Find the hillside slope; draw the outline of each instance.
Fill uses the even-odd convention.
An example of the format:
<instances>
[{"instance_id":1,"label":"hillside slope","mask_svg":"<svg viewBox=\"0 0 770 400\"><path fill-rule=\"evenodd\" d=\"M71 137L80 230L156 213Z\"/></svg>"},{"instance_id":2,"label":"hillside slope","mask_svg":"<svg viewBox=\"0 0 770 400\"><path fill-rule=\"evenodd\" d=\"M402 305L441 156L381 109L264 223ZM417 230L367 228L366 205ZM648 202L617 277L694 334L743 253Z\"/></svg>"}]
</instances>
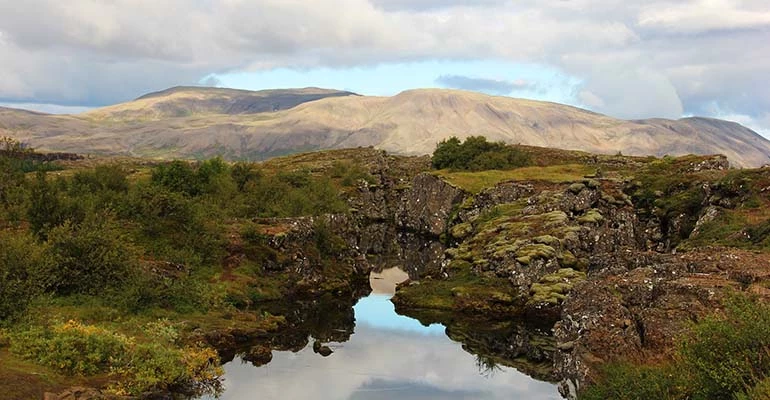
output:
<instances>
[{"instance_id":1,"label":"hillside slope","mask_svg":"<svg viewBox=\"0 0 770 400\"><path fill-rule=\"evenodd\" d=\"M391 97L356 96L348 92L307 89L253 92L225 89L174 88L144 96L134 101L73 116L54 116L6 110L0 113L0 135L12 136L45 150L106 153L168 158L173 157L199 158L220 155L228 158L258 160L299 151L364 146L371 146L402 154L424 154L432 152L437 142L450 136L484 135L492 140L610 154L619 153L637 155L725 154L735 166L758 166L770 163L770 142L751 130L733 122L702 118L688 118L677 120L657 119L626 121L561 104L487 95L465 91L430 89L410 90Z\"/></svg>"}]
</instances>

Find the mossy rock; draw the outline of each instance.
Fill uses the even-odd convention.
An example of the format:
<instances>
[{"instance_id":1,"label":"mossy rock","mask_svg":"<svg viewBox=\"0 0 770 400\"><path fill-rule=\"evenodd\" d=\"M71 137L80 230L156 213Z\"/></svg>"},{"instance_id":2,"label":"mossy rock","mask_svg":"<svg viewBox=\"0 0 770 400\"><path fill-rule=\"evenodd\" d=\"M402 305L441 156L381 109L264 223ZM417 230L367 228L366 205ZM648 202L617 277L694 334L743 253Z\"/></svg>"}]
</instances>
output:
<instances>
[{"instance_id":1,"label":"mossy rock","mask_svg":"<svg viewBox=\"0 0 770 400\"><path fill-rule=\"evenodd\" d=\"M578 260L571 251L563 251L557 258L560 264L563 268L576 268L578 264Z\"/></svg>"},{"instance_id":2,"label":"mossy rock","mask_svg":"<svg viewBox=\"0 0 770 400\"><path fill-rule=\"evenodd\" d=\"M582 183L579 182L571 184L568 188L568 192L569 191L574 194L579 194L582 190L586 188L586 187L587 186Z\"/></svg>"},{"instance_id":3,"label":"mossy rock","mask_svg":"<svg viewBox=\"0 0 770 400\"><path fill-rule=\"evenodd\" d=\"M458 239L463 239L469 236L473 233L473 226L469 223L465 222L454 226L450 229L450 233L453 238Z\"/></svg>"},{"instance_id":4,"label":"mossy rock","mask_svg":"<svg viewBox=\"0 0 770 400\"><path fill-rule=\"evenodd\" d=\"M578 222L582 224L590 223L594 224L598 224L604 221L604 218L599 211L595 209L591 209L583 215L578 218Z\"/></svg>"},{"instance_id":5,"label":"mossy rock","mask_svg":"<svg viewBox=\"0 0 770 400\"><path fill-rule=\"evenodd\" d=\"M529 215L528 219L541 221L545 227L551 227L563 225L567 224L569 219L566 213L562 211L552 211L552 212L530 216Z\"/></svg>"},{"instance_id":6,"label":"mossy rock","mask_svg":"<svg viewBox=\"0 0 770 400\"><path fill-rule=\"evenodd\" d=\"M530 288L531 299L527 302L530 304L545 304L558 305L566 299L566 296L576 283L585 280L586 274L570 268L563 268L555 273L543 276L540 281L532 284Z\"/></svg>"},{"instance_id":7,"label":"mossy rock","mask_svg":"<svg viewBox=\"0 0 770 400\"><path fill-rule=\"evenodd\" d=\"M599 181L594 179L588 179L584 181L585 186L589 187L587 188L595 189L600 188L601 185Z\"/></svg>"},{"instance_id":8,"label":"mossy rock","mask_svg":"<svg viewBox=\"0 0 770 400\"><path fill-rule=\"evenodd\" d=\"M509 246L504 246L497 249L492 255L493 258L500 259L507 257L510 254L516 254L519 249L520 248L514 245L507 245Z\"/></svg>"},{"instance_id":9,"label":"mossy rock","mask_svg":"<svg viewBox=\"0 0 770 400\"><path fill-rule=\"evenodd\" d=\"M508 233L518 235L525 235L529 232L530 228L530 224L525 222L505 222L499 226L499 230Z\"/></svg>"},{"instance_id":10,"label":"mossy rock","mask_svg":"<svg viewBox=\"0 0 770 400\"><path fill-rule=\"evenodd\" d=\"M543 244L534 243L523 246L516 251L517 260L522 259L527 259L531 260L527 262L520 262L523 264L529 264L530 261L538 258L547 259L556 257L557 251L553 247Z\"/></svg>"},{"instance_id":11,"label":"mossy rock","mask_svg":"<svg viewBox=\"0 0 770 400\"><path fill-rule=\"evenodd\" d=\"M540 244L544 244L550 246L554 248L558 248L561 244L560 240L557 238L553 236L549 235L541 235L543 236L538 236L532 239L534 243Z\"/></svg>"},{"instance_id":12,"label":"mossy rock","mask_svg":"<svg viewBox=\"0 0 770 400\"><path fill-rule=\"evenodd\" d=\"M470 269L471 268L471 264L467 261L463 260L453 260L448 264L447 269L451 271L466 271Z\"/></svg>"}]
</instances>

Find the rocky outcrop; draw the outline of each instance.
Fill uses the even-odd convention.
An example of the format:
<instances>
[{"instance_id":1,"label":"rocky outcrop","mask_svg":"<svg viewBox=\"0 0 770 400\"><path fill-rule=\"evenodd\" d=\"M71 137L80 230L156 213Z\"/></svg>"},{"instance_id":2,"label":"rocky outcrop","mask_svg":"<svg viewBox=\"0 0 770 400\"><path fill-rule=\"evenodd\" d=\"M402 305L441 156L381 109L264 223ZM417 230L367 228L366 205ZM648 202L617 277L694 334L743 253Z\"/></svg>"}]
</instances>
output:
<instances>
[{"instance_id":1,"label":"rocky outcrop","mask_svg":"<svg viewBox=\"0 0 770 400\"><path fill-rule=\"evenodd\" d=\"M562 377L560 389L565 396L574 399L580 387L591 380L597 366L612 360L628 359L660 358L673 348L674 342L690 322L695 321L718 310L727 294L740 290L750 282L767 282L770 259L760 254L734 249L709 248L696 250L680 255L649 252L621 252L617 258L604 255L592 257L588 281L575 286L563 304L561 320L553 327L558 350L553 358L557 376Z\"/></svg>"},{"instance_id":2,"label":"rocky outcrop","mask_svg":"<svg viewBox=\"0 0 770 400\"><path fill-rule=\"evenodd\" d=\"M456 205L460 204L466 196L466 192L431 174L423 173L415 178L410 189L404 193L402 202L399 207L396 222L397 226L401 229L413 231L420 234L437 237L446 232L450 216Z\"/></svg>"}]
</instances>

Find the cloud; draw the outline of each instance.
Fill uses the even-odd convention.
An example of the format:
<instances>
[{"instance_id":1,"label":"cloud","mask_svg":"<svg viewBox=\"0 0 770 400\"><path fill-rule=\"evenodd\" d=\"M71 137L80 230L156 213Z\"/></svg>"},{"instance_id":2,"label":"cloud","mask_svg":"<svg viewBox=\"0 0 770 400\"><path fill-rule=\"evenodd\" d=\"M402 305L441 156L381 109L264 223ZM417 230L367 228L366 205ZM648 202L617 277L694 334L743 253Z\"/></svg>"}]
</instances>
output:
<instances>
[{"instance_id":1,"label":"cloud","mask_svg":"<svg viewBox=\"0 0 770 400\"><path fill-rule=\"evenodd\" d=\"M459 75L443 75L436 78L436 83L444 87L482 92L497 95L505 95L509 94L515 90L536 90L538 85L522 80L510 81L480 78L476 78Z\"/></svg>"},{"instance_id":2,"label":"cloud","mask_svg":"<svg viewBox=\"0 0 770 400\"><path fill-rule=\"evenodd\" d=\"M130 99L150 91L181 84L195 84L213 74L282 68L302 69L351 67L433 60L488 60L545 65L583 82L573 101L616 116L646 117L705 111L711 102L770 127L763 116L770 107L770 91L764 87L770 70L770 11L765 0L654 0L632 3L623 0L517 1L412 0L249 0L115 0L108 2L89 0L0 0L0 99L12 102L28 101L74 105L101 105ZM490 90L506 90L505 85Z\"/></svg>"},{"instance_id":3,"label":"cloud","mask_svg":"<svg viewBox=\"0 0 770 400\"><path fill-rule=\"evenodd\" d=\"M385 10L402 10L421 11L461 7L481 7L502 6L509 2L508 0L373 0L372 3L376 6Z\"/></svg>"},{"instance_id":4,"label":"cloud","mask_svg":"<svg viewBox=\"0 0 770 400\"><path fill-rule=\"evenodd\" d=\"M214 75L211 75L207 77L200 81L200 84L207 87L218 87L222 85L222 81Z\"/></svg>"},{"instance_id":5,"label":"cloud","mask_svg":"<svg viewBox=\"0 0 770 400\"><path fill-rule=\"evenodd\" d=\"M259 399L316 399L320 400L397 398L412 399L479 399L498 400L516 398L539 400L554 400L560 398L554 384L536 381L511 368L501 367L498 373L487 376L480 373L474 356L444 335L424 335L420 333L382 330L358 322L350 341L339 344L331 343L334 354L325 358L315 354L310 346L297 353L274 351L271 363L258 368L235 361L225 365L225 393L221 396L222 400L250 398L259 393ZM383 397L376 396L378 390L387 395Z\"/></svg>"},{"instance_id":6,"label":"cloud","mask_svg":"<svg viewBox=\"0 0 770 400\"><path fill-rule=\"evenodd\" d=\"M79 114L93 109L93 107L73 106L65 106L53 104L29 103L6 103L0 102L0 107L4 107L28 110L51 114Z\"/></svg>"}]
</instances>

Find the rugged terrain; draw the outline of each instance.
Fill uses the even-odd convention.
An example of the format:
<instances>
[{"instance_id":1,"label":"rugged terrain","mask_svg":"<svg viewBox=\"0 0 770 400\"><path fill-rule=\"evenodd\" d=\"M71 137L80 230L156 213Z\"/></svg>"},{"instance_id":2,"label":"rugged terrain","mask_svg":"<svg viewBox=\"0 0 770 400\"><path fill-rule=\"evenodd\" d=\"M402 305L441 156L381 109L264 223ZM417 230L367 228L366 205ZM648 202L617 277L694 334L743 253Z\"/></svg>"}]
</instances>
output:
<instances>
[{"instance_id":1,"label":"rugged terrain","mask_svg":"<svg viewBox=\"0 0 770 400\"><path fill-rule=\"evenodd\" d=\"M451 136L483 135L490 139L527 145L557 147L606 154L650 155L725 154L734 166L758 167L770 162L770 142L740 124L707 118L661 119L625 121L561 104L493 96L464 91L431 89L405 91L392 97L359 96L346 92L317 89L278 90L254 92L226 89L181 87L150 94L133 101L71 116L47 115L8 109L0 109L0 135L11 136L44 150L167 158L204 158L220 155L229 159L260 160L275 156L311 150L370 146L401 154L429 154L438 142Z\"/></svg>"},{"instance_id":2,"label":"rugged terrain","mask_svg":"<svg viewBox=\"0 0 770 400\"><path fill-rule=\"evenodd\" d=\"M429 157L402 157L371 148L326 151L276 158L260 164L160 163L145 160L60 157L51 209L46 216L69 212L72 218L61 227L35 224L34 203L26 205L13 186L0 186L4 206L2 239L11 244L29 240L23 251L0 261L69 251L66 233L81 241L80 225L111 237L118 225L133 251L140 251L139 270L150 278L131 284L128 298L139 301L129 313L86 280L89 296L72 298L63 286L54 286L49 295L29 304L31 316L0 331L0 350L10 366L0 372L7 380L28 382L50 391L60 391L68 380L52 368L33 364L15 342L24 343L44 328L49 336L71 329L86 332L118 331L140 342L158 339L156 330L174 332L173 347L197 343L217 350L222 361L239 354L257 365L269 362L271 349L302 349L311 335L322 350L324 341L344 341L353 330L352 305L368 289L366 276L373 269L402 265L412 279L400 286L393 301L400 313L447 326L447 334L489 363L510 365L541 380L559 381L564 396L574 397L601 378L602 366L618 361L663 362L674 358L678 342L694 323L721 312L727 299L737 292L755 296L759 302L770 299L770 207L770 169L731 170L725 156L634 157L516 146L530 161L528 166L506 170L465 171L431 170ZM129 182L122 189L78 189L95 179L105 180L110 188L118 178L107 173L116 163ZM39 179L15 175L21 188L30 184L32 197L46 187ZM82 212L101 215L107 226L84 220L72 226ZM25 239L28 228L55 232L44 239ZM105 386L103 375L77 379L91 386ZM83 325L48 325L52 321L81 320ZM76 197L84 212L66 200ZM280 198L270 195L284 189Z\"/></svg>"}]
</instances>

